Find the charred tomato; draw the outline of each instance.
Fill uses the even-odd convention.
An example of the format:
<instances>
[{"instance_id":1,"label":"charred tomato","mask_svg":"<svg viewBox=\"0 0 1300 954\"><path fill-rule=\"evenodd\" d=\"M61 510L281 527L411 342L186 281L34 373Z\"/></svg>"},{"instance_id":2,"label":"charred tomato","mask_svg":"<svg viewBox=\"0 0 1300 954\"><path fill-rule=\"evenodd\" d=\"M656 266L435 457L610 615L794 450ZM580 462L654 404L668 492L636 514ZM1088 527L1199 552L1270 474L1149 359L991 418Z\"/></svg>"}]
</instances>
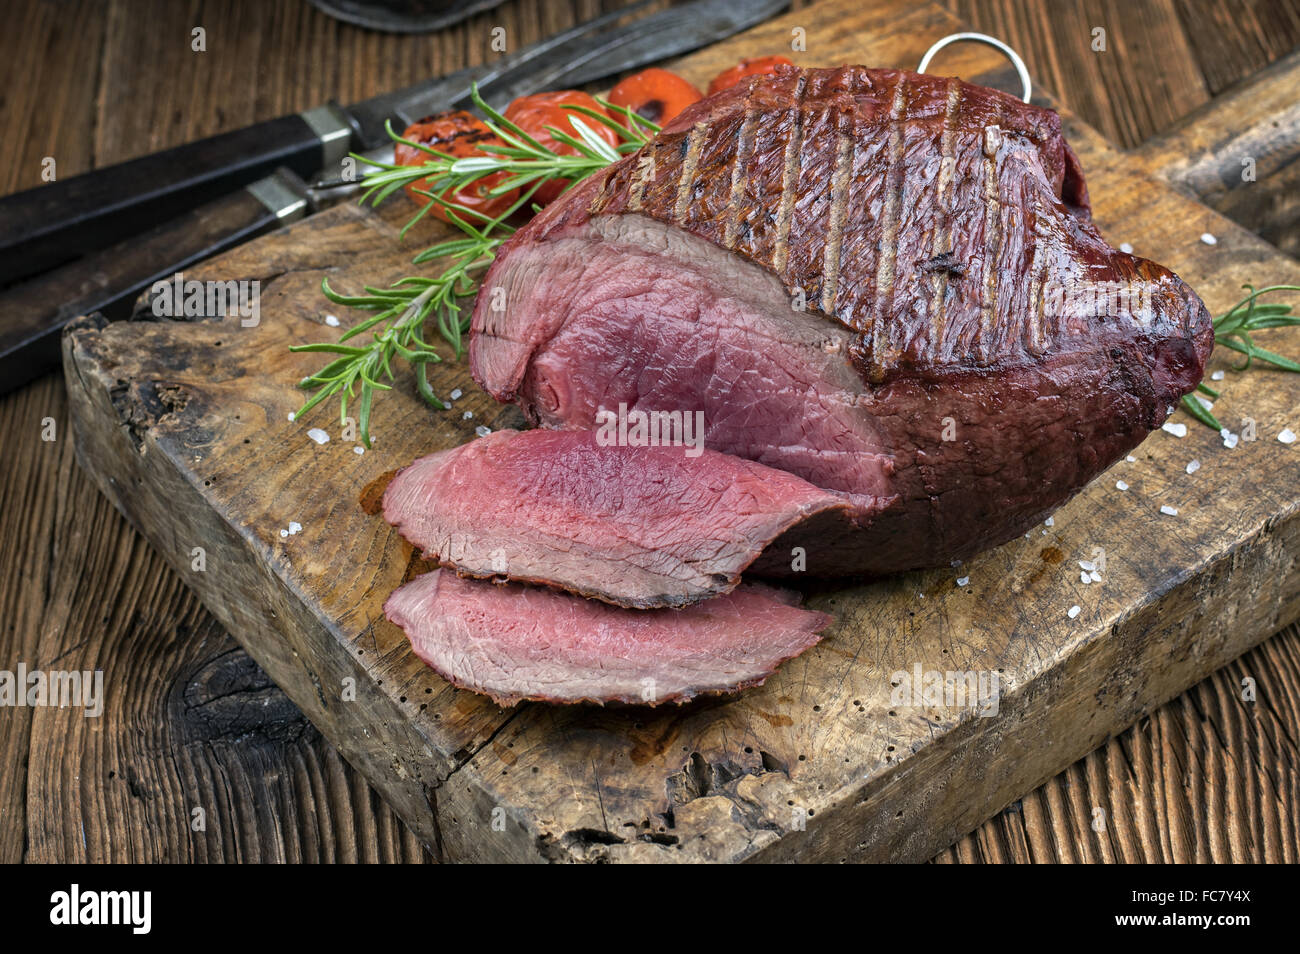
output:
<instances>
[{"instance_id":1,"label":"charred tomato","mask_svg":"<svg viewBox=\"0 0 1300 954\"><path fill-rule=\"evenodd\" d=\"M600 138L611 146L618 146L618 134L603 124L565 106L581 106L604 115L609 115L594 98L580 91L566 90L534 94L518 98L507 107L504 115L542 145L560 155L577 155L578 151L572 146L555 140L547 126L578 137L569 117L578 117ZM533 201L544 206L557 198L568 185L568 180L556 179L544 183L533 196Z\"/></svg>"},{"instance_id":2,"label":"charred tomato","mask_svg":"<svg viewBox=\"0 0 1300 954\"><path fill-rule=\"evenodd\" d=\"M739 64L717 75L711 82L707 91L711 95L736 85L747 77L774 73L779 66L794 66L793 62L788 58L783 56L768 56L764 57L742 59Z\"/></svg>"},{"instance_id":3,"label":"charred tomato","mask_svg":"<svg viewBox=\"0 0 1300 954\"><path fill-rule=\"evenodd\" d=\"M610 103L627 109L658 125L663 126L688 107L702 98L700 91L691 83L674 73L660 68L650 68L627 77L615 85L608 98Z\"/></svg>"},{"instance_id":4,"label":"charred tomato","mask_svg":"<svg viewBox=\"0 0 1300 954\"><path fill-rule=\"evenodd\" d=\"M403 138L422 144L457 158L487 155L478 148L482 145L504 144L484 122L466 111L453 111L424 118L409 126L403 134ZM494 218L506 211L518 198L518 189L495 195L489 193L507 177L507 173L497 173L477 180L454 193L447 194L446 199L482 215ZM395 149L395 162L400 165L422 165L432 158L429 154L403 143L397 143ZM432 187L427 177L405 187L409 196L420 205L428 204L430 199L416 190L430 191ZM430 213L445 221L451 221L446 209L437 205ZM470 224L479 224L476 219Z\"/></svg>"}]
</instances>

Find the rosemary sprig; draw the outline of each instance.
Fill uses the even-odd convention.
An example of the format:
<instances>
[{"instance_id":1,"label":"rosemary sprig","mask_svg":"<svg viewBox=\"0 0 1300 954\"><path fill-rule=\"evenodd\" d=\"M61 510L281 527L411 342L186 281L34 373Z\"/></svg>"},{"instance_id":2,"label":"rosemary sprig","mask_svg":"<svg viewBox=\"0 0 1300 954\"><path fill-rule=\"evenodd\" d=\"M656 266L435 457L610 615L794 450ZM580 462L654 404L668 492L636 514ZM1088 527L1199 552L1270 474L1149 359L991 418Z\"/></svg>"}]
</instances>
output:
<instances>
[{"instance_id":1,"label":"rosemary sprig","mask_svg":"<svg viewBox=\"0 0 1300 954\"><path fill-rule=\"evenodd\" d=\"M483 101L475 87L471 97L500 143L480 145L481 156L455 157L424 144L405 139L388 126L389 137L428 154L427 162L413 166L379 162L354 154L354 159L373 167L363 180L362 202L377 205L402 188L427 180L427 187L414 190L431 200L401 230L402 237L434 207L441 207L462 235L432 245L413 257L415 266L440 259L446 263L437 277L406 276L386 287L365 286L363 296L343 296L322 280L322 291L333 304L374 313L339 336L338 342L291 346L293 352L322 352L338 356L298 385L316 391L294 415L297 420L329 397L339 397L341 424L346 422L349 400L360 390L358 426L362 443L370 448L369 422L375 391L391 390L394 360L403 359L415 368L418 393L426 402L442 410L449 407L434 395L427 380L427 364L441 362L441 356L424 338L424 328L435 317L437 329L459 359L479 281L501 243L516 229L508 221L519 212L536 210L531 199L545 182L569 179L566 189L649 142L659 127L630 110L599 100L600 105L623 121L581 106L568 106L573 132L547 127L552 137L577 151L575 155L555 153ZM480 180L504 173L506 177L489 191L497 196L519 189L519 197L494 218L455 202L451 197ZM583 117L612 129L620 141L614 148L599 137ZM360 347L344 343L368 331L372 339Z\"/></svg>"},{"instance_id":2,"label":"rosemary sprig","mask_svg":"<svg viewBox=\"0 0 1300 954\"><path fill-rule=\"evenodd\" d=\"M1250 293L1227 312L1213 320L1215 343L1246 355L1245 362L1231 369L1238 372L1246 371L1256 359L1293 373L1300 373L1300 363L1256 345L1251 336L1251 332L1275 328L1300 325L1300 315L1292 314L1292 305L1276 303L1260 303L1261 296L1278 291L1300 291L1300 286L1288 285L1273 285L1257 290L1250 284L1242 286ZM1196 420L1219 431L1223 429L1221 424L1195 395L1185 395L1182 399L1183 406ZM1219 397L1219 392L1203 383L1196 389L1215 398Z\"/></svg>"}]
</instances>

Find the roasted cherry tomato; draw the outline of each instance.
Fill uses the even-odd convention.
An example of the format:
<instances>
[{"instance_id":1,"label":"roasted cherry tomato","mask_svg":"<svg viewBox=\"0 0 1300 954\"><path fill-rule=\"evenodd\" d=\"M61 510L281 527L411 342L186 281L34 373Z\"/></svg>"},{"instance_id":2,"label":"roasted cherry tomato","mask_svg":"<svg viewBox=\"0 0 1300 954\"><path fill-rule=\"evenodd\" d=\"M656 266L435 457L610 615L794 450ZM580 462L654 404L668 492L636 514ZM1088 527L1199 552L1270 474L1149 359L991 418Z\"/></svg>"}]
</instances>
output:
<instances>
[{"instance_id":1,"label":"roasted cherry tomato","mask_svg":"<svg viewBox=\"0 0 1300 954\"><path fill-rule=\"evenodd\" d=\"M498 144L502 143L482 121L465 111L454 111L424 118L408 127L402 137L458 158L487 155L477 148L482 144ZM498 173L480 179L456 192L446 195L447 199L483 215L495 218L508 209L518 198L518 190L511 190L500 195L489 195L490 191L507 178L507 173ZM429 154L406 144L398 143L395 148L395 162L400 165L422 165L432 158ZM417 193L417 189L428 191L432 188L427 178L405 187L409 196L423 206L431 200ZM450 221L447 211L437 204L431 213L444 221ZM465 218L476 226L480 221Z\"/></svg>"},{"instance_id":2,"label":"roasted cherry tomato","mask_svg":"<svg viewBox=\"0 0 1300 954\"><path fill-rule=\"evenodd\" d=\"M650 68L627 77L618 83L609 94L608 101L614 105L629 109L642 117L661 126L672 120L687 107L701 99L702 95L695 86L676 74L660 68Z\"/></svg>"},{"instance_id":3,"label":"roasted cherry tomato","mask_svg":"<svg viewBox=\"0 0 1300 954\"><path fill-rule=\"evenodd\" d=\"M749 76L775 73L778 66L784 65L793 66L793 62L789 58L782 56L769 56L742 60L738 65L721 73L713 79L708 88L708 94L713 94L736 85Z\"/></svg>"},{"instance_id":4,"label":"roasted cherry tomato","mask_svg":"<svg viewBox=\"0 0 1300 954\"><path fill-rule=\"evenodd\" d=\"M608 116L606 112L590 95L577 91L568 90L535 94L515 99L506 110L503 116L517 125L544 146L561 155L577 155L578 151L572 146L555 140L546 127L552 127L580 139L569 118L578 117L599 137L613 147L619 145L619 137L608 126L578 112L563 108L565 105L580 106ZM558 179L545 182L533 196L533 201L541 205L551 202L561 194L567 185L567 180Z\"/></svg>"}]
</instances>

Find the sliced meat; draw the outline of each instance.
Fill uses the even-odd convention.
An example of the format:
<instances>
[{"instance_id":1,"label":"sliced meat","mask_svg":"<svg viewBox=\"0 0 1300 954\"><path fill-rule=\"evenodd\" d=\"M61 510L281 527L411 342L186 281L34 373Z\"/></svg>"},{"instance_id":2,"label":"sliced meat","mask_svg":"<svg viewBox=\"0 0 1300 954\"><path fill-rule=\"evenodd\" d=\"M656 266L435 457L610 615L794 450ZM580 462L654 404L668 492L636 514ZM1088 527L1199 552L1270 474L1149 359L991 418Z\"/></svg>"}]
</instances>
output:
<instances>
[{"instance_id":1,"label":"sliced meat","mask_svg":"<svg viewBox=\"0 0 1300 954\"><path fill-rule=\"evenodd\" d=\"M440 570L419 577L395 591L384 604L386 617L405 631L417 656L454 684L490 696L502 706L524 701L656 704L685 701L702 693L728 692L763 683L779 664L814 645L831 617L793 605L789 594L752 584L681 610L629 610L543 588L468 580Z\"/></svg>"},{"instance_id":2,"label":"sliced meat","mask_svg":"<svg viewBox=\"0 0 1300 954\"><path fill-rule=\"evenodd\" d=\"M839 521L867 520L876 502L820 489L794 475L726 454L685 446L601 446L593 432L538 430L522 432L504 430L418 460L395 476L384 496L384 517L427 556L466 575L548 584L629 608L678 607L732 590L743 572L773 539L814 516L834 511Z\"/></svg>"},{"instance_id":3,"label":"sliced meat","mask_svg":"<svg viewBox=\"0 0 1300 954\"><path fill-rule=\"evenodd\" d=\"M703 409L707 447L787 471L823 488L892 501L867 522L824 521L815 537L798 524L775 547L806 542L810 575L877 574L947 563L1022 534L1140 442L1199 381L1214 338L1209 316L1200 300L1172 271L1108 247L1091 222L1086 186L1054 113L961 81L899 71L850 68L787 70L711 96L685 111L647 147L587 180L516 233L497 255L476 306L469 346L475 378L498 399L517 402L534 422L553 428L591 428L601 406L663 411Z\"/></svg>"}]
</instances>

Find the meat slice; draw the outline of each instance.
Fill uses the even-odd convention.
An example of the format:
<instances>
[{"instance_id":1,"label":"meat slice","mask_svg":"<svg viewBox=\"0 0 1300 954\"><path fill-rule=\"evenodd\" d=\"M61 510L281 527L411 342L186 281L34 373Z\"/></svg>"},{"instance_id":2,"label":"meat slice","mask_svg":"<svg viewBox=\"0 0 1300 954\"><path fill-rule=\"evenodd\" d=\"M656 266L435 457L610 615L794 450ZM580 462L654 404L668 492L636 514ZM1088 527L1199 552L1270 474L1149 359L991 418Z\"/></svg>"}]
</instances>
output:
<instances>
[{"instance_id":1,"label":"meat slice","mask_svg":"<svg viewBox=\"0 0 1300 954\"><path fill-rule=\"evenodd\" d=\"M730 692L763 683L779 664L813 646L831 617L793 605L789 594L752 584L681 610L629 610L547 589L469 580L439 569L398 588L385 603L385 616L405 631L417 656L455 685L489 695L502 706L524 701L657 704L670 701L683 702L702 693Z\"/></svg>"},{"instance_id":2,"label":"meat slice","mask_svg":"<svg viewBox=\"0 0 1300 954\"><path fill-rule=\"evenodd\" d=\"M833 511L839 520L867 519L874 503L818 488L792 474L726 454L684 446L601 446L593 432L538 430L522 432L504 430L418 460L395 476L384 496L384 517L427 556L468 575L547 584L630 608L678 607L732 590L742 572L774 538L814 516Z\"/></svg>"},{"instance_id":3,"label":"meat slice","mask_svg":"<svg viewBox=\"0 0 1300 954\"><path fill-rule=\"evenodd\" d=\"M892 501L866 522L790 532L809 543L810 575L875 574L945 564L1024 533L1140 442L1199 381L1214 338L1209 316L1200 300L1172 271L1109 247L1091 223L1086 186L1055 113L958 80L898 71L847 67L822 70L788 69L707 98L684 112L644 149L590 178L523 227L499 251L475 308L469 352L475 378L498 399L517 402L534 422L554 428L591 428L601 407L704 411L706 446L798 475L818 487Z\"/></svg>"}]
</instances>

